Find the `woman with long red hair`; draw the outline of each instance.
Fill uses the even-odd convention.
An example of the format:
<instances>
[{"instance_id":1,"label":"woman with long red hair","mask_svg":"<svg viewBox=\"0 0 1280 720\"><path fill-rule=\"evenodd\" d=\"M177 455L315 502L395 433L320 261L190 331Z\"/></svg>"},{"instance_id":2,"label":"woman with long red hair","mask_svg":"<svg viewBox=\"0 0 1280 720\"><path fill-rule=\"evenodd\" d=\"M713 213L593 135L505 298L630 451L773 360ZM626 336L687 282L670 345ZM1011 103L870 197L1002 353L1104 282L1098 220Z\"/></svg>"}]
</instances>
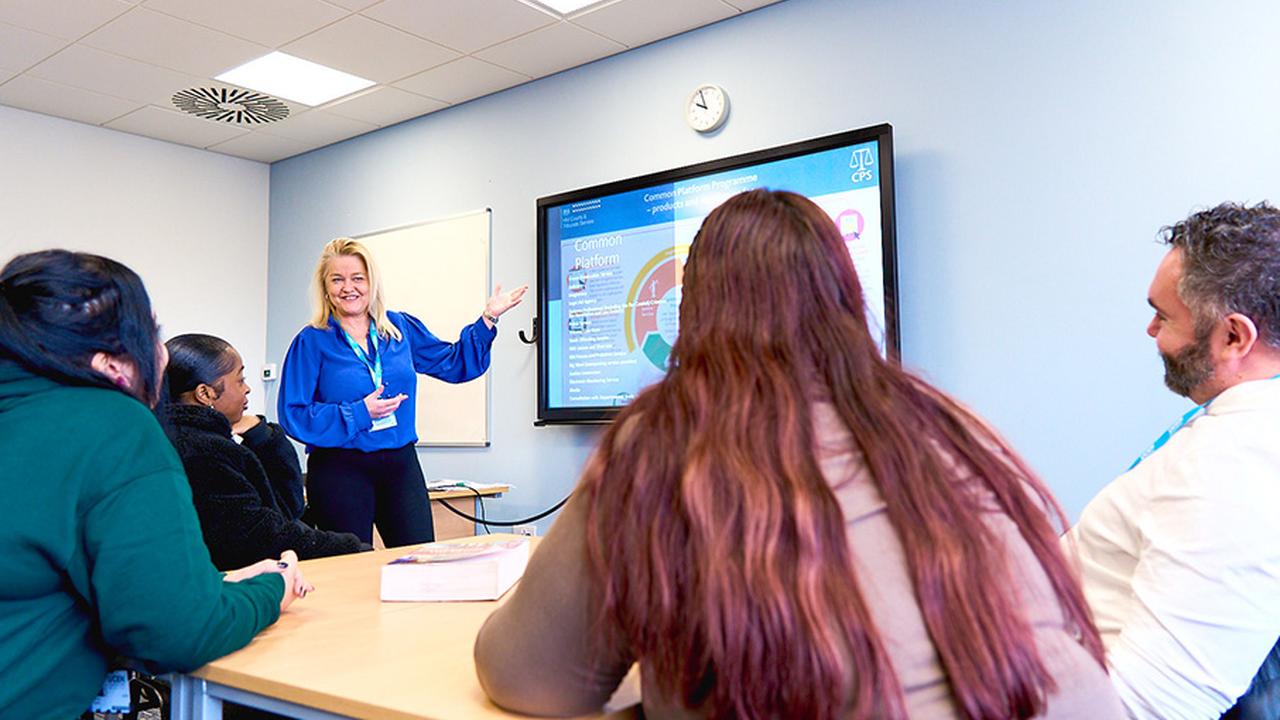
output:
<instances>
[{"instance_id":1,"label":"woman with long red hair","mask_svg":"<svg viewBox=\"0 0 1280 720\"><path fill-rule=\"evenodd\" d=\"M766 718L1120 718L1122 711L1105 673L1100 639L1054 528L1066 522L1048 490L995 432L962 406L882 357L867 328L862 290L841 236L823 211L799 194L756 190L734 197L709 215L693 243L685 270L679 329L668 376L640 394L605 433L569 504L540 546L512 597L487 621L476 642L477 669L483 686L498 705L534 714L569 715L600 709L632 663L640 662L644 710L647 717Z\"/></svg>"}]
</instances>

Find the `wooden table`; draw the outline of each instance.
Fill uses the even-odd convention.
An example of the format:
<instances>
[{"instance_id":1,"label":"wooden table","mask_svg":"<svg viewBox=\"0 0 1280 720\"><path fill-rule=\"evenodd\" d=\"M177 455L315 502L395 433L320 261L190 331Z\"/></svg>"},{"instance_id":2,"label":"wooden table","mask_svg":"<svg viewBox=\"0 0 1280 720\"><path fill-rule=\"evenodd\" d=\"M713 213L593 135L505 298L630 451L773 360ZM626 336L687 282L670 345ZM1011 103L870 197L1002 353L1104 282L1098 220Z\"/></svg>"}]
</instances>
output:
<instances>
[{"instance_id":1,"label":"wooden table","mask_svg":"<svg viewBox=\"0 0 1280 720\"><path fill-rule=\"evenodd\" d=\"M318 590L293 604L277 623L263 631L247 647L185 675L173 675L173 720L220 720L223 699L303 719L366 718L384 720L478 720L515 717L492 704L477 683L472 652L474 639L485 618L502 602L428 603L384 603L379 600L380 566L404 552L403 548L306 561L299 566ZM606 710L631 707L639 701L638 679L633 671ZM510 539L512 535L492 535L485 538ZM628 717L630 709L609 717Z\"/></svg>"}]
</instances>

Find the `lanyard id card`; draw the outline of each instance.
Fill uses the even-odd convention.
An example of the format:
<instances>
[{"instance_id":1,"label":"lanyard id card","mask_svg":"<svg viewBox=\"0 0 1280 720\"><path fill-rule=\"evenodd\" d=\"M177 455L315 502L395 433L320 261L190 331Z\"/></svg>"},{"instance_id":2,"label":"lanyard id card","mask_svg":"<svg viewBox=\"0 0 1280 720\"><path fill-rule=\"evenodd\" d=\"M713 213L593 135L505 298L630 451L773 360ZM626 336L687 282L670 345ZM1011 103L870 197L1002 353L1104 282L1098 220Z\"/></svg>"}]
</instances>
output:
<instances>
[{"instance_id":1,"label":"lanyard id card","mask_svg":"<svg viewBox=\"0 0 1280 720\"><path fill-rule=\"evenodd\" d=\"M373 355L372 361L363 348L344 329L342 334L357 357L368 370L375 389L382 387L383 369L378 344L378 339L374 325L370 322L369 335L369 345ZM397 421L394 413L385 417L373 419L370 431L374 432L396 427Z\"/></svg>"}]
</instances>

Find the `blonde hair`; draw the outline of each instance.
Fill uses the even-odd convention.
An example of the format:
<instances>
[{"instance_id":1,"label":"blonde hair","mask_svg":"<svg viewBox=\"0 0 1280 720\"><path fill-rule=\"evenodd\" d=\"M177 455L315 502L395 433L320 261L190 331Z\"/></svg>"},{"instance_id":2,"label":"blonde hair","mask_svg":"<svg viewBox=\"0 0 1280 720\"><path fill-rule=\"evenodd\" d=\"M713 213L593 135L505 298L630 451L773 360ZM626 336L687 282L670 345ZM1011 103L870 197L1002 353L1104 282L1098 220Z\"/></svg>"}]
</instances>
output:
<instances>
[{"instance_id":1,"label":"blonde hair","mask_svg":"<svg viewBox=\"0 0 1280 720\"><path fill-rule=\"evenodd\" d=\"M310 326L320 329L327 329L331 318L335 316L335 308L328 296L326 276L328 262L338 256L358 257L364 265L369 288L369 300L368 313L380 336L388 336L398 341L402 339L401 333L389 320L385 304L380 275L372 254L365 246L352 238L336 238L325 245L313 276L312 292L315 311Z\"/></svg>"}]
</instances>

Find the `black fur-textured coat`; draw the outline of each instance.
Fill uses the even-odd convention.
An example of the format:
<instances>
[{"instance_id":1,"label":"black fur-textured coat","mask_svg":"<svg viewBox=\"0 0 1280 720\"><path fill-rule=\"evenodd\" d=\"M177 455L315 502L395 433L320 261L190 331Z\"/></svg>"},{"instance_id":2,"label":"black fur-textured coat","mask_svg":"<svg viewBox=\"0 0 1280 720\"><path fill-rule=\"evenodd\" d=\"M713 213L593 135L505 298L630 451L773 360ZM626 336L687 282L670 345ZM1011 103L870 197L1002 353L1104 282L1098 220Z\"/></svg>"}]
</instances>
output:
<instances>
[{"instance_id":1,"label":"black fur-textured coat","mask_svg":"<svg viewBox=\"0 0 1280 720\"><path fill-rule=\"evenodd\" d=\"M237 444L225 417L213 409L198 406L170 404L165 410L168 434L185 467L205 540L215 565L225 571L249 565L261 559L278 557L283 551L293 549L301 560L357 552L363 548L356 535L313 529L298 519L302 511L301 480L297 474L296 455L290 468L289 458L293 451L279 426L267 428L267 433L247 433L258 443ZM267 468L272 468L278 478L269 478Z\"/></svg>"}]
</instances>

